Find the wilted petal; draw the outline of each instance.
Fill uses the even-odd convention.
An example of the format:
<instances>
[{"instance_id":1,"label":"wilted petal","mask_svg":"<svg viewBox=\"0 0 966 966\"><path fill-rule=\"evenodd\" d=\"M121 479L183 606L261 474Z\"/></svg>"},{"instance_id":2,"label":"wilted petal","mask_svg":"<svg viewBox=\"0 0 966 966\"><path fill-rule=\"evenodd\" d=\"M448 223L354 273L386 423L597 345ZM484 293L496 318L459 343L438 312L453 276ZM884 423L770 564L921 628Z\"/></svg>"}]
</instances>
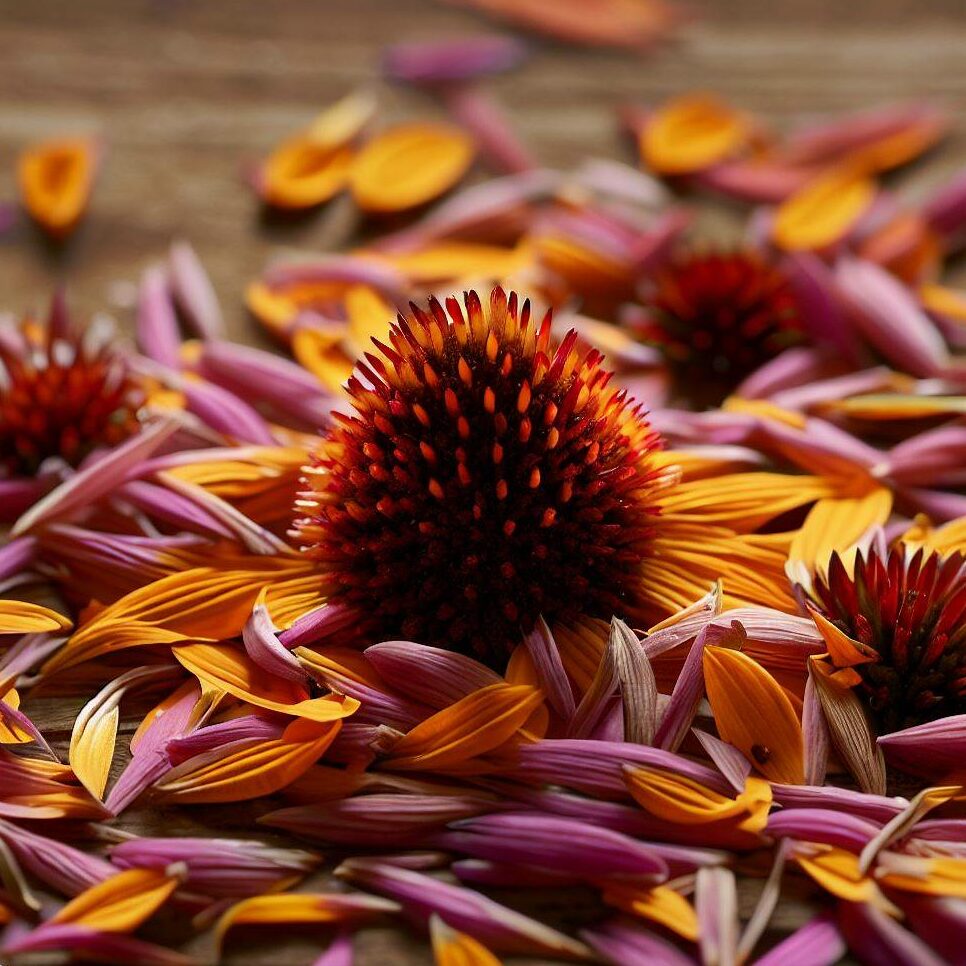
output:
<instances>
[{"instance_id":1,"label":"wilted petal","mask_svg":"<svg viewBox=\"0 0 966 966\"><path fill-rule=\"evenodd\" d=\"M566 723L573 718L576 709L573 691L560 657L560 653L549 628L541 616L532 632L524 637L524 642L538 676L540 685L546 694L548 703Z\"/></svg>"},{"instance_id":2,"label":"wilted petal","mask_svg":"<svg viewBox=\"0 0 966 966\"><path fill-rule=\"evenodd\" d=\"M698 869L695 886L695 907L699 924L699 945L704 963L719 966L734 966L737 962L738 926L737 893L735 876L731 870L715 867Z\"/></svg>"}]
</instances>

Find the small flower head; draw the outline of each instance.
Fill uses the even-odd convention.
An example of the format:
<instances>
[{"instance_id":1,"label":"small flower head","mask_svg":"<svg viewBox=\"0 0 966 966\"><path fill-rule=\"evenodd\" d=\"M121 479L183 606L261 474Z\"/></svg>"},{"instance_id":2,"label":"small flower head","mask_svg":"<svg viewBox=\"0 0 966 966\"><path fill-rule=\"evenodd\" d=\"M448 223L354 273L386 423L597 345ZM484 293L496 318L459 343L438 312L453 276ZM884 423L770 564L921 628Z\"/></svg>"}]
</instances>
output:
<instances>
[{"instance_id":1,"label":"small flower head","mask_svg":"<svg viewBox=\"0 0 966 966\"><path fill-rule=\"evenodd\" d=\"M46 329L29 320L14 328L0 330L0 475L27 476L35 474L45 460L54 456L75 467L95 448L114 446L135 432L138 426L138 411L143 401L143 391L129 373L122 358L91 329L79 332L70 327L60 300L56 300Z\"/></svg>"},{"instance_id":2,"label":"small flower head","mask_svg":"<svg viewBox=\"0 0 966 966\"><path fill-rule=\"evenodd\" d=\"M650 301L651 321L640 330L641 337L661 349L685 394L702 401L718 402L744 377L788 347L801 341L802 331L795 299L785 275L752 251L729 253L692 254L675 262L657 277Z\"/></svg>"},{"instance_id":3,"label":"small flower head","mask_svg":"<svg viewBox=\"0 0 966 966\"><path fill-rule=\"evenodd\" d=\"M857 557L852 575L837 554L832 555L827 578L816 577L814 590L827 619L868 650L870 659L853 665L861 680L859 686L882 734L930 720L966 712L966 560L961 552L943 555L921 549L910 555L899 545L884 556L873 550Z\"/></svg>"},{"instance_id":4,"label":"small flower head","mask_svg":"<svg viewBox=\"0 0 966 966\"><path fill-rule=\"evenodd\" d=\"M329 597L356 610L358 626L371 635L406 638L463 651L498 666L541 614L549 620L587 614L609 618L616 613L634 619L641 606L638 566L647 554L657 491L664 476L650 458L660 439L624 393L608 388L610 378L596 349L580 356L574 332L551 350L549 314L538 324L531 318L529 303L496 289L486 307L473 292L442 305L435 300L397 320L386 345L376 342L382 357L369 353L348 385L356 413L338 418L309 470L295 528L300 541L321 566Z\"/></svg>"}]
</instances>

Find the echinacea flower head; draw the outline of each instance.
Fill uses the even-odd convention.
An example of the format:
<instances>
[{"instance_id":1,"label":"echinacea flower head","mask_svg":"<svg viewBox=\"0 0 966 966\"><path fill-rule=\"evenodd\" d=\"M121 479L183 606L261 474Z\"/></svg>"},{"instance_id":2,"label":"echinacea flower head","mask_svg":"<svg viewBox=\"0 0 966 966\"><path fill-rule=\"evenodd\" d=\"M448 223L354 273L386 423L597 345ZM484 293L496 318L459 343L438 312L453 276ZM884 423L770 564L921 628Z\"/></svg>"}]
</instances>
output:
<instances>
[{"instance_id":1,"label":"echinacea flower head","mask_svg":"<svg viewBox=\"0 0 966 966\"><path fill-rule=\"evenodd\" d=\"M114 446L138 431L138 413L144 398L142 390L127 369L124 360L93 327L82 330L71 325L59 299L55 301L46 327L28 319L18 326L0 330L0 473L12 476L33 476L47 458L56 457L75 468L94 448Z\"/></svg>"},{"instance_id":2,"label":"echinacea flower head","mask_svg":"<svg viewBox=\"0 0 966 966\"><path fill-rule=\"evenodd\" d=\"M920 549L911 554L900 544L884 555L874 550L857 556L851 573L837 553L832 555L827 577L817 576L813 590L827 618L857 644L851 657L833 654L833 663L848 665L881 733L889 732L966 711L966 561L962 552L946 554Z\"/></svg>"},{"instance_id":3,"label":"echinacea flower head","mask_svg":"<svg viewBox=\"0 0 966 966\"><path fill-rule=\"evenodd\" d=\"M794 294L785 273L751 250L728 252L690 253L670 263L656 278L648 304L650 318L637 334L660 350L686 394L702 401L719 402L742 378L789 347L802 342L802 326Z\"/></svg>"},{"instance_id":4,"label":"echinacea flower head","mask_svg":"<svg viewBox=\"0 0 966 966\"><path fill-rule=\"evenodd\" d=\"M473 291L442 306L437 300L397 318L387 345L377 342L382 358L369 353L349 383L355 414L339 417L319 449L297 508L296 534L308 553L320 564L328 599L354 611L360 628L383 637L399 636L470 653L496 667L543 615L548 621L581 615L637 617L642 604L639 566L646 557L664 475L650 458L661 442L636 405L615 389L596 349L580 355L572 332L553 350L549 315L536 323L527 302L496 288L485 305Z\"/></svg>"}]
</instances>

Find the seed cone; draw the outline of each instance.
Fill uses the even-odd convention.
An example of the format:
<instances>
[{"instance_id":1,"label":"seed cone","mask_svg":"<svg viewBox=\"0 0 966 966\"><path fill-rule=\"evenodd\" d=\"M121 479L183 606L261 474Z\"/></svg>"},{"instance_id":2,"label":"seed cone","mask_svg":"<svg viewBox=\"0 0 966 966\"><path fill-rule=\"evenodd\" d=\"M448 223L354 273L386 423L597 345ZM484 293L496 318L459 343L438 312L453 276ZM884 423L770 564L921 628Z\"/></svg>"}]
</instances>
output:
<instances>
[{"instance_id":1,"label":"seed cone","mask_svg":"<svg viewBox=\"0 0 966 966\"><path fill-rule=\"evenodd\" d=\"M637 617L641 606L638 566L648 553L650 529L664 475L650 459L661 440L624 393L607 388L610 378L596 349L579 356L573 331L552 351L549 313L538 325L531 318L529 303L496 288L485 308L474 291L441 305L436 299L396 320L386 345L376 342L381 355L367 354L348 384L355 412L341 417L323 441L306 476L294 531L308 553L318 561L329 598L355 610L359 633L371 639L403 637L472 654L497 668L541 614L549 620L581 615Z\"/></svg>"}]
</instances>

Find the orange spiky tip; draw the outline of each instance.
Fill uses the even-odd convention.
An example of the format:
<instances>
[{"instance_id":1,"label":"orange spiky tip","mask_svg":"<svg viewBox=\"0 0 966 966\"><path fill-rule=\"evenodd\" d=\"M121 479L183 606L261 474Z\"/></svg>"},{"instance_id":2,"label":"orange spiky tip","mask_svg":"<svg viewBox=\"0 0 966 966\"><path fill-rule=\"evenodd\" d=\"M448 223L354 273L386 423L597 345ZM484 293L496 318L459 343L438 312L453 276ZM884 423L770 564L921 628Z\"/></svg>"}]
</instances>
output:
<instances>
[{"instance_id":1,"label":"orange spiky tip","mask_svg":"<svg viewBox=\"0 0 966 966\"><path fill-rule=\"evenodd\" d=\"M47 327L30 320L0 333L0 475L33 476L47 458L56 457L75 467L94 449L116 445L138 429L138 411L144 400L142 389L129 373L121 356L99 341L92 329L85 332L72 329L59 299L54 302Z\"/></svg>"},{"instance_id":2,"label":"orange spiky tip","mask_svg":"<svg viewBox=\"0 0 966 966\"><path fill-rule=\"evenodd\" d=\"M674 372L682 392L706 403L720 402L744 377L788 347L803 342L803 329L795 297L784 273L751 250L731 253L694 253L675 261L656 278L647 321L638 331L639 337L660 349Z\"/></svg>"},{"instance_id":3,"label":"orange spiky tip","mask_svg":"<svg viewBox=\"0 0 966 966\"><path fill-rule=\"evenodd\" d=\"M474 292L419 308L397 318L386 345L374 340L380 354L367 353L348 385L355 413L337 418L307 471L294 533L322 568L327 593L355 613L359 630L370 639L401 637L469 653L497 668L541 615L549 621L582 615L636 619L642 608L639 564L648 555L657 494L665 478L650 459L661 440L625 392L612 389L599 352L578 353L574 331L552 350L550 313L537 324L528 303L495 288L486 307Z\"/></svg>"},{"instance_id":4,"label":"orange spiky tip","mask_svg":"<svg viewBox=\"0 0 966 966\"><path fill-rule=\"evenodd\" d=\"M858 555L851 575L837 553L831 556L827 579L817 575L814 589L826 616L840 629L871 650L871 660L854 666L862 680L859 686L882 734L950 715L966 713L966 559L961 551L946 555L920 549L910 555L899 545L883 556L874 550Z\"/></svg>"}]
</instances>

